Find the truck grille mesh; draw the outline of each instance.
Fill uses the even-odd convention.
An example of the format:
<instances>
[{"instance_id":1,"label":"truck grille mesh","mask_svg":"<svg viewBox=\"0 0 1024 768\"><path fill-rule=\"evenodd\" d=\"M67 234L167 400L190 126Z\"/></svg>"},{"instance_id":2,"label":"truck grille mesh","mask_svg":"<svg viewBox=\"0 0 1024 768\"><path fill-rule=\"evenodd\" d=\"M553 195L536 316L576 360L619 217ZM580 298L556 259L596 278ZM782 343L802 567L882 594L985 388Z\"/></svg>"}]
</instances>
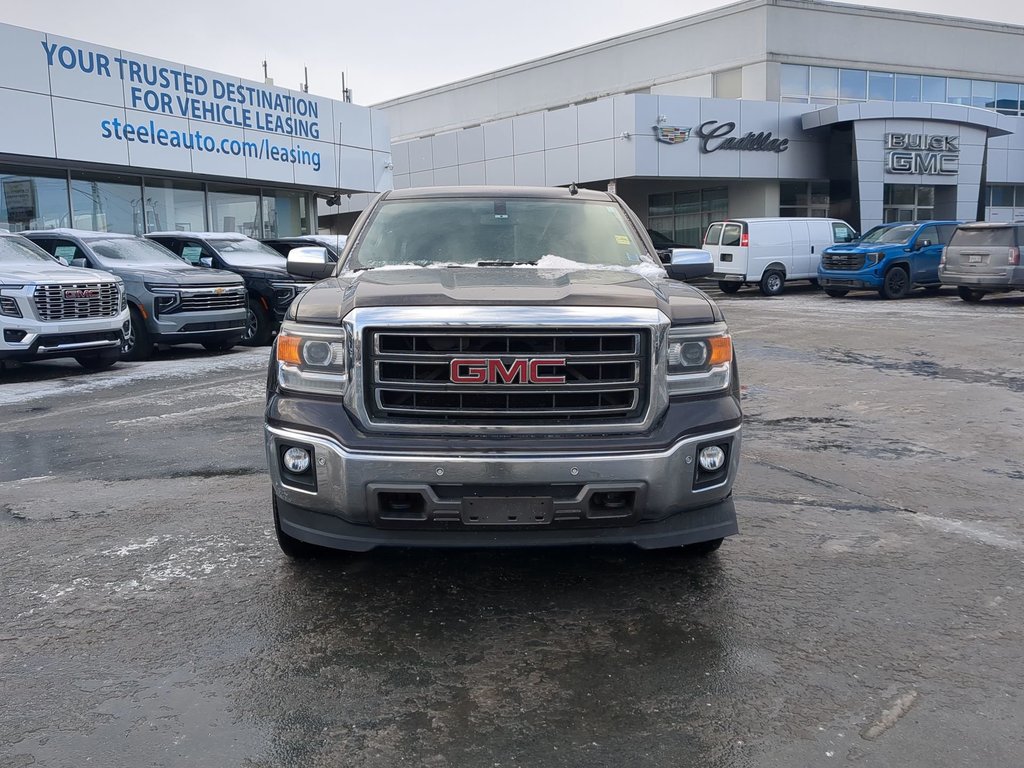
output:
<instances>
[{"instance_id":1,"label":"truck grille mesh","mask_svg":"<svg viewBox=\"0 0 1024 768\"><path fill-rule=\"evenodd\" d=\"M99 283L49 284L39 285L34 292L34 303L40 319L46 321L57 321L115 316L119 313L119 293L115 282Z\"/></svg>"},{"instance_id":2,"label":"truck grille mesh","mask_svg":"<svg viewBox=\"0 0 1024 768\"><path fill-rule=\"evenodd\" d=\"M376 422L543 425L551 422L620 423L642 419L649 397L649 334L642 331L590 330L533 332L425 330L413 329L406 331L369 329L365 336L364 351L367 406ZM566 377L565 383L526 383L520 375L509 384L499 375L494 383L452 383L451 364L454 359L499 360L507 372L520 360L564 358L565 366L545 366L542 374Z\"/></svg>"},{"instance_id":3,"label":"truck grille mesh","mask_svg":"<svg viewBox=\"0 0 1024 768\"><path fill-rule=\"evenodd\" d=\"M246 294L233 286L225 292L217 295L212 287L209 292L196 291L183 293L179 310L181 312L206 311L212 311L243 308L246 306Z\"/></svg>"},{"instance_id":4,"label":"truck grille mesh","mask_svg":"<svg viewBox=\"0 0 1024 768\"><path fill-rule=\"evenodd\" d=\"M857 253L840 253L826 253L822 254L822 266L826 269L854 271L861 269L864 265L864 255Z\"/></svg>"}]
</instances>

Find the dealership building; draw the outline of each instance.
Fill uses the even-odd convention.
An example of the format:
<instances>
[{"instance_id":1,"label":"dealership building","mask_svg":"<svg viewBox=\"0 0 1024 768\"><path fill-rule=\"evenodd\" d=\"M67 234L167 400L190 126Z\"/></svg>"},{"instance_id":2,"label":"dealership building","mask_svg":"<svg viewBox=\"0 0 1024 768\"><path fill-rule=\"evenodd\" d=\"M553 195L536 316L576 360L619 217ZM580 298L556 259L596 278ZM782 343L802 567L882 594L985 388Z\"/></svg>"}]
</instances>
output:
<instances>
[{"instance_id":1,"label":"dealership building","mask_svg":"<svg viewBox=\"0 0 1024 768\"><path fill-rule=\"evenodd\" d=\"M696 243L710 220L727 216L836 216L864 229L885 221L939 218L1008 220L1024 216L1024 27L810 0L749 0L378 104L390 120L395 187L460 184L581 185L614 190L653 228L682 243ZM368 200L355 195L343 204L357 212Z\"/></svg>"},{"instance_id":2,"label":"dealership building","mask_svg":"<svg viewBox=\"0 0 1024 768\"><path fill-rule=\"evenodd\" d=\"M20 28L0 24L0 228L16 230L65 226L139 233L159 229L219 230L264 236L347 230L375 193L392 188L462 184L577 185L617 191L651 228L681 243L697 243L709 221L729 216L835 216L863 230L881 222L930 218L1024 221L1024 27L812 0L749 0L388 101L369 108Z\"/></svg>"},{"instance_id":3,"label":"dealership building","mask_svg":"<svg viewBox=\"0 0 1024 768\"><path fill-rule=\"evenodd\" d=\"M391 188L390 136L386 116L379 111L272 85L22 28L0 24L0 227L11 231L63 227L141 234L153 230L231 231L261 237L314 233L323 228L316 215L326 196L351 193L369 194Z\"/></svg>"}]
</instances>

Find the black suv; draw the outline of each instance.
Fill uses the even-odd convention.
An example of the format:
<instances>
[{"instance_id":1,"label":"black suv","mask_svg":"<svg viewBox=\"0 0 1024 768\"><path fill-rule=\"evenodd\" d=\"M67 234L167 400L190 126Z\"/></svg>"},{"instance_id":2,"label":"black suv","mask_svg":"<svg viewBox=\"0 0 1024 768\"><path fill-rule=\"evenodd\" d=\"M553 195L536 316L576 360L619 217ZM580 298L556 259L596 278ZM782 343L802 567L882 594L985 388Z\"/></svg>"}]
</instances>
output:
<instances>
[{"instance_id":1,"label":"black suv","mask_svg":"<svg viewBox=\"0 0 1024 768\"><path fill-rule=\"evenodd\" d=\"M251 347L269 344L279 327L293 299L313 282L298 280L287 272L285 258L279 253L255 239L236 233L178 231L149 233L145 236L164 246L188 262L196 265L231 271L244 278L248 296L246 329L241 342Z\"/></svg>"}]
</instances>

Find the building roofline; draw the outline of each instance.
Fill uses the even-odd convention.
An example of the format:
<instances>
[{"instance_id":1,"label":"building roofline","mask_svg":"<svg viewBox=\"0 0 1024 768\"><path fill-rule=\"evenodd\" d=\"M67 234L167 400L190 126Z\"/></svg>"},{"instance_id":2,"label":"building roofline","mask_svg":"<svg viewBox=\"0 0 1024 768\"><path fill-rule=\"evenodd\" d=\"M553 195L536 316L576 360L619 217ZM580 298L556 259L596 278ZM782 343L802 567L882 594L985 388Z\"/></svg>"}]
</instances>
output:
<instances>
[{"instance_id":1,"label":"building roofline","mask_svg":"<svg viewBox=\"0 0 1024 768\"><path fill-rule=\"evenodd\" d=\"M615 46L621 43L635 41L720 18L761 8L774 7L828 11L852 15L889 19L897 18L924 23L949 25L999 33L1024 35L1024 26L986 20L960 17L949 15L869 6L832 0L742 0L724 6L674 20L657 24L622 34L457 80L370 105L370 109L385 109L506 76L530 70ZM779 52L772 52L769 44L768 57L777 57Z\"/></svg>"}]
</instances>

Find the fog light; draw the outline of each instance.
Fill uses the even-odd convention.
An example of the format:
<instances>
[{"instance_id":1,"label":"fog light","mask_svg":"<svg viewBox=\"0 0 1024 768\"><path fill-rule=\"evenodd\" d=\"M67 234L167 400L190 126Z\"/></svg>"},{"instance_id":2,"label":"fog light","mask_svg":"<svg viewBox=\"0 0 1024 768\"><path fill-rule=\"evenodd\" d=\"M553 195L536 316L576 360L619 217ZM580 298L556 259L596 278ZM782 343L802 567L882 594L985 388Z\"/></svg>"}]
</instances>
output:
<instances>
[{"instance_id":1,"label":"fog light","mask_svg":"<svg viewBox=\"0 0 1024 768\"><path fill-rule=\"evenodd\" d=\"M718 446L710 446L701 450L699 456L699 463L702 469L708 472L715 472L722 468L725 462L725 452Z\"/></svg>"},{"instance_id":2,"label":"fog light","mask_svg":"<svg viewBox=\"0 0 1024 768\"><path fill-rule=\"evenodd\" d=\"M292 447L287 450L283 457L283 462L286 469L293 474L301 474L307 471L310 466L310 455L304 448Z\"/></svg>"}]
</instances>

